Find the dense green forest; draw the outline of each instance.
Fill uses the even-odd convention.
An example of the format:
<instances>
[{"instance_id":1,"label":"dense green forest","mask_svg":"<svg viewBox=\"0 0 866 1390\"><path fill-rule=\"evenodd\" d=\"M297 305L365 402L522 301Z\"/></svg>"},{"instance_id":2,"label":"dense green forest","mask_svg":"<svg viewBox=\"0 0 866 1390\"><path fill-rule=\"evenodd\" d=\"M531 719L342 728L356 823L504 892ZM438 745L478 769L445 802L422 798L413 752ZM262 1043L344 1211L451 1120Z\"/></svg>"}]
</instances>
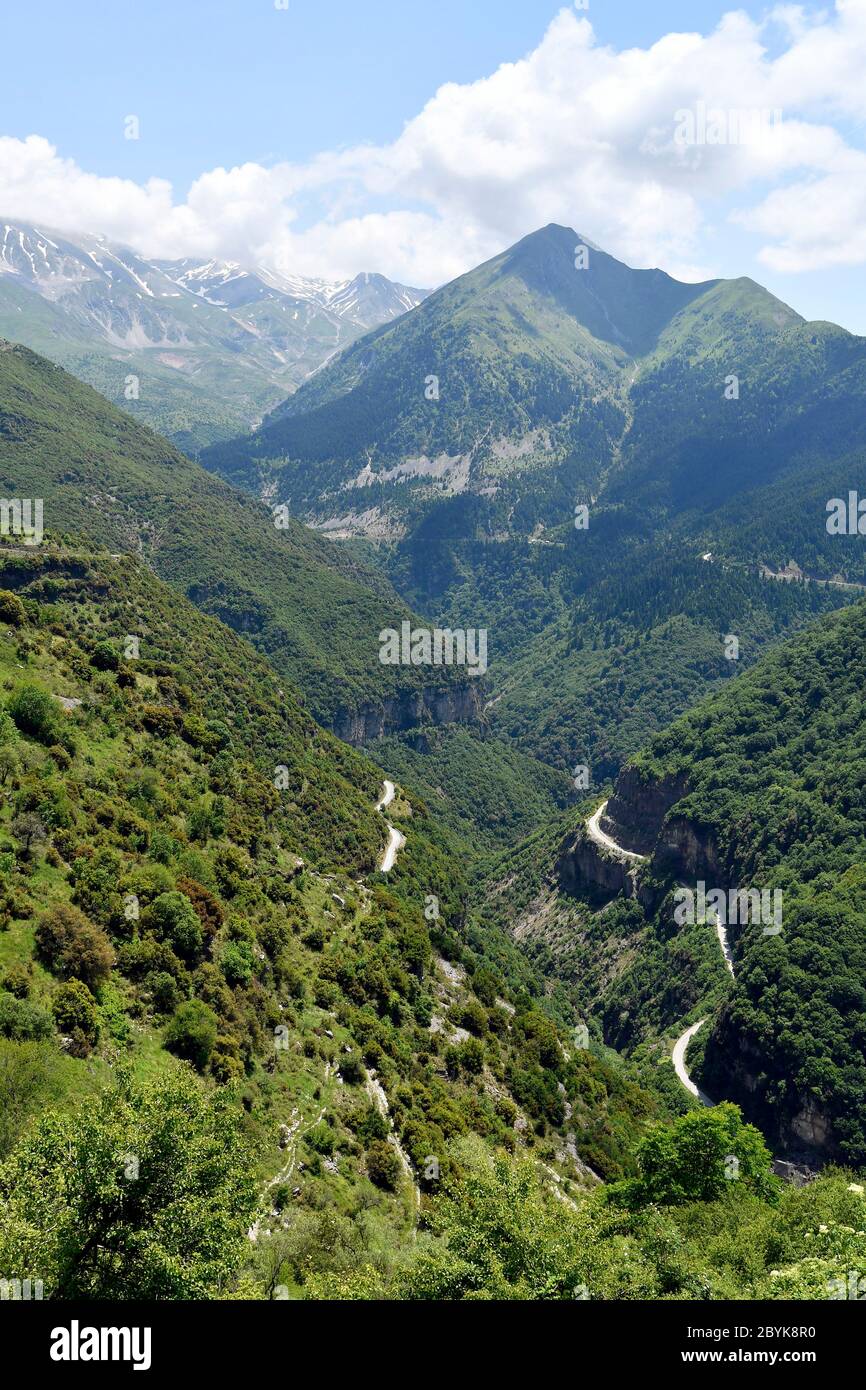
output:
<instances>
[{"instance_id":1,"label":"dense green forest","mask_svg":"<svg viewBox=\"0 0 866 1390\"><path fill-rule=\"evenodd\" d=\"M783 1149L811 1151L860 1166L866 1161L864 1041L866 922L861 905L864 827L862 804L866 604L825 616L691 709L626 764L627 800L654 850L642 871L638 896L609 898L600 912L590 879L575 893L563 890L562 869L570 858L575 827L599 801L603 790L487 863L476 897L483 920L515 934L537 968L563 988L577 1009L596 1019L605 1040L645 1068L660 1064L683 1025L710 1014L713 1025L696 1040L692 1070L711 1097L732 1099ZM728 925L736 978L727 972L716 938L704 919L679 923L674 915L676 886L703 881L710 888L781 892L783 930L767 935L756 921Z\"/></svg>"},{"instance_id":2,"label":"dense green forest","mask_svg":"<svg viewBox=\"0 0 866 1390\"><path fill-rule=\"evenodd\" d=\"M769 656L753 671L682 718L642 754L636 766L649 778L680 771L687 779L688 793L668 814L687 821L712 848L724 883L782 889L784 897L784 930L771 938L754 929L733 928L737 978L715 1025L703 1066L708 1088L721 1086L763 1123L779 1129L805 1105L831 1120L831 1147L849 1161L862 1164L866 1158L866 1067L863 1048L866 1041L866 920L862 905L864 817L864 712L862 694L866 670L866 604L829 617ZM729 1059L738 1054L744 1062L732 1068Z\"/></svg>"}]
</instances>

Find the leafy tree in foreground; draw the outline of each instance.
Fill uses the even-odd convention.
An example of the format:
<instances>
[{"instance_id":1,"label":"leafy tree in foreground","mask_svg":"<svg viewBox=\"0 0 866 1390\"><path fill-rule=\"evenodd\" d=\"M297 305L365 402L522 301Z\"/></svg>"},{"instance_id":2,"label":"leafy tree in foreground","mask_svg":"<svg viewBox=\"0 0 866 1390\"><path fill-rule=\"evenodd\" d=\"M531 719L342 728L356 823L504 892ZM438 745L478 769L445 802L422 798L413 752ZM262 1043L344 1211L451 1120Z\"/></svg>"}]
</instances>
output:
<instances>
[{"instance_id":1,"label":"leafy tree in foreground","mask_svg":"<svg viewBox=\"0 0 866 1390\"><path fill-rule=\"evenodd\" d=\"M634 1202L673 1205L694 1201L715 1202L729 1192L749 1192L771 1201L777 1193L778 1184L771 1171L771 1155L759 1130L743 1122L739 1106L724 1103L710 1109L694 1110L676 1120L673 1125L654 1124L635 1151L641 1176L610 1188L612 1200L622 1199L628 1206Z\"/></svg>"},{"instance_id":2,"label":"leafy tree in foreground","mask_svg":"<svg viewBox=\"0 0 866 1390\"><path fill-rule=\"evenodd\" d=\"M541 1184L532 1160L515 1160L503 1154L491 1155L475 1137L454 1146L462 1172L447 1182L444 1194L433 1204L427 1222L437 1240L422 1247L402 1278L398 1297L413 1299L459 1300L466 1299L556 1299L580 1297L597 1263L592 1247L589 1213L558 1202Z\"/></svg>"},{"instance_id":3,"label":"leafy tree in foreground","mask_svg":"<svg viewBox=\"0 0 866 1390\"><path fill-rule=\"evenodd\" d=\"M236 1106L227 1092L207 1095L191 1074L181 1073L145 1086L135 1085L123 1074L94 1107L69 1117L49 1112L0 1168L0 1266L9 1277L41 1277L47 1297L127 1300L204 1299L233 1279L246 1250L246 1233L257 1201L249 1151L242 1136Z\"/></svg>"}]
</instances>

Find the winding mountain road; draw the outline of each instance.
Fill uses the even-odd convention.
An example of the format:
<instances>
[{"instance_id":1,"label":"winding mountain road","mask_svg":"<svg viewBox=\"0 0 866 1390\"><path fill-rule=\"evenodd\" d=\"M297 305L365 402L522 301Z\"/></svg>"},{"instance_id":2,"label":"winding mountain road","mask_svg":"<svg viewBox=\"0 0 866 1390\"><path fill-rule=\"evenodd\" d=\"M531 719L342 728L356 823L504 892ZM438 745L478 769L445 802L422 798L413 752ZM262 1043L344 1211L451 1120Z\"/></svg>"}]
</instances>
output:
<instances>
[{"instance_id":1,"label":"winding mountain road","mask_svg":"<svg viewBox=\"0 0 866 1390\"><path fill-rule=\"evenodd\" d=\"M672 1053L672 1062L677 1076L683 1086L703 1105L710 1107L716 1103L691 1079L686 1067L685 1056L689 1044L707 1020L702 1019L685 1029L675 1042ZM629 864L645 861L647 857L627 850L622 847L600 828L600 821L606 810L608 802L604 801L586 823L587 834L596 844L615 855L621 862ZM726 929L716 911L714 925L727 969L734 976L733 957Z\"/></svg>"},{"instance_id":2,"label":"winding mountain road","mask_svg":"<svg viewBox=\"0 0 866 1390\"><path fill-rule=\"evenodd\" d=\"M404 835L392 825L388 824L389 839L379 868L381 872L387 873L393 868L398 852L405 846L406 840ZM395 785L385 778L383 785L383 796L377 804L375 809L381 812L395 799Z\"/></svg>"},{"instance_id":3,"label":"winding mountain road","mask_svg":"<svg viewBox=\"0 0 866 1390\"><path fill-rule=\"evenodd\" d=\"M711 1107L715 1104L709 1096L699 1088L689 1075L685 1065L685 1056L689 1043L706 1022L705 1017L689 1027L679 1036L674 1045L671 1059L677 1076L683 1086L704 1106Z\"/></svg>"},{"instance_id":4,"label":"winding mountain road","mask_svg":"<svg viewBox=\"0 0 866 1390\"><path fill-rule=\"evenodd\" d=\"M383 783L383 796L376 805L375 810L380 811L387 807L395 798L395 784L389 780L385 779Z\"/></svg>"},{"instance_id":5,"label":"winding mountain road","mask_svg":"<svg viewBox=\"0 0 866 1390\"><path fill-rule=\"evenodd\" d=\"M601 830L599 822L609 803L605 800L586 823L588 833L591 839L600 846L614 853L622 862L629 863L644 862L648 856L629 851L620 846L611 837Z\"/></svg>"}]
</instances>

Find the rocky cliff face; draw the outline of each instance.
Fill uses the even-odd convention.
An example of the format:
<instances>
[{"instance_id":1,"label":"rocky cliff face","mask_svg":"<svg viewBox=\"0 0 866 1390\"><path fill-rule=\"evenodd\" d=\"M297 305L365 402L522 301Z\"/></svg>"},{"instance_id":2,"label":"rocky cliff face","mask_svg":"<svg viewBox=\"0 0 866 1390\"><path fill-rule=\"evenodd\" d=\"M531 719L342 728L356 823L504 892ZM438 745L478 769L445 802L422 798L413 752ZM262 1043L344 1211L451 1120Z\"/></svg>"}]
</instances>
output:
<instances>
[{"instance_id":1,"label":"rocky cliff face","mask_svg":"<svg viewBox=\"0 0 866 1390\"><path fill-rule=\"evenodd\" d=\"M625 849L641 854L652 855L665 817L672 806L687 793L685 777L647 780L638 768L626 767L621 771L600 827Z\"/></svg>"},{"instance_id":2,"label":"rocky cliff face","mask_svg":"<svg viewBox=\"0 0 866 1390\"><path fill-rule=\"evenodd\" d=\"M727 887L713 837L685 818L675 815L664 824L658 837L652 857L653 867L663 874L670 875L687 883L703 878L714 887Z\"/></svg>"},{"instance_id":3,"label":"rocky cliff face","mask_svg":"<svg viewBox=\"0 0 866 1390\"><path fill-rule=\"evenodd\" d=\"M575 832L571 832L561 844L556 863L556 871L561 889L568 894L585 897L594 902L606 902L622 893L629 897L636 897L638 876L636 868L625 863L606 851L588 836L582 827Z\"/></svg>"},{"instance_id":4,"label":"rocky cliff face","mask_svg":"<svg viewBox=\"0 0 866 1390\"><path fill-rule=\"evenodd\" d=\"M427 687L384 701L361 706L357 709L340 711L329 725L330 731L353 746L361 746L381 737L426 724L469 723L480 720L483 708L483 689L477 681L471 680L462 685L452 684L445 687Z\"/></svg>"},{"instance_id":5,"label":"rocky cliff face","mask_svg":"<svg viewBox=\"0 0 866 1390\"><path fill-rule=\"evenodd\" d=\"M625 849L651 857L653 871L688 882L703 877L716 886L723 886L722 870L716 847L710 835L685 817L670 813L689 791L686 776L672 776L659 779L647 778L639 768L625 767L621 773L600 823L601 829Z\"/></svg>"},{"instance_id":6,"label":"rocky cliff face","mask_svg":"<svg viewBox=\"0 0 866 1390\"><path fill-rule=\"evenodd\" d=\"M823 1160L840 1157L830 1117L812 1096L787 1091L781 1102L768 1103L768 1093L777 1091L786 1078L775 1074L772 1060L739 1032L733 1011L727 1006L720 1013L707 1043L700 1081L714 1097L724 1097L739 1104L746 1117L761 1128L785 1157L819 1166Z\"/></svg>"}]
</instances>

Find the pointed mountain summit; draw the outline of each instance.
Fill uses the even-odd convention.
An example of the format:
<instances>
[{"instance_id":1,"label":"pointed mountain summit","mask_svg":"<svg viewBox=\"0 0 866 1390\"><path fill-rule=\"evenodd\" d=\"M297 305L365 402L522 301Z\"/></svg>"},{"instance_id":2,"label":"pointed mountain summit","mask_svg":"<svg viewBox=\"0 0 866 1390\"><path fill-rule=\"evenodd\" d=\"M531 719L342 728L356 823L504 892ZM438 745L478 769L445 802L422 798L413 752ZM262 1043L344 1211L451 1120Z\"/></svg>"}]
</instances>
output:
<instances>
[{"instance_id":1,"label":"pointed mountain summit","mask_svg":"<svg viewBox=\"0 0 866 1390\"><path fill-rule=\"evenodd\" d=\"M530 534L537 525L562 525L581 496L599 496L600 485L647 488L667 503L691 483L680 474L701 451L724 439L727 452L720 469L713 451L712 487L724 489L727 469L745 475L730 446L747 420L742 445L753 448L764 412L777 421L787 408L803 410L828 373L862 352L861 341L829 325L807 325L794 311L749 279L681 283L660 269L633 270L569 228L550 224L437 291L410 313L368 334L330 360L252 434L204 452L204 465L250 490L284 496L308 522L339 536L401 537L414 530L424 513L460 497L443 525L447 533ZM727 378L743 383L742 409L724 411ZM770 455L745 469L756 477L770 465Z\"/></svg>"},{"instance_id":2,"label":"pointed mountain summit","mask_svg":"<svg viewBox=\"0 0 866 1390\"><path fill-rule=\"evenodd\" d=\"M718 282L682 283L658 269L636 270L620 262L571 229L557 224L552 224L524 238L509 250L489 263L499 279L518 278L529 290L552 300L596 338L635 355L649 351L664 327L678 311Z\"/></svg>"}]
</instances>

